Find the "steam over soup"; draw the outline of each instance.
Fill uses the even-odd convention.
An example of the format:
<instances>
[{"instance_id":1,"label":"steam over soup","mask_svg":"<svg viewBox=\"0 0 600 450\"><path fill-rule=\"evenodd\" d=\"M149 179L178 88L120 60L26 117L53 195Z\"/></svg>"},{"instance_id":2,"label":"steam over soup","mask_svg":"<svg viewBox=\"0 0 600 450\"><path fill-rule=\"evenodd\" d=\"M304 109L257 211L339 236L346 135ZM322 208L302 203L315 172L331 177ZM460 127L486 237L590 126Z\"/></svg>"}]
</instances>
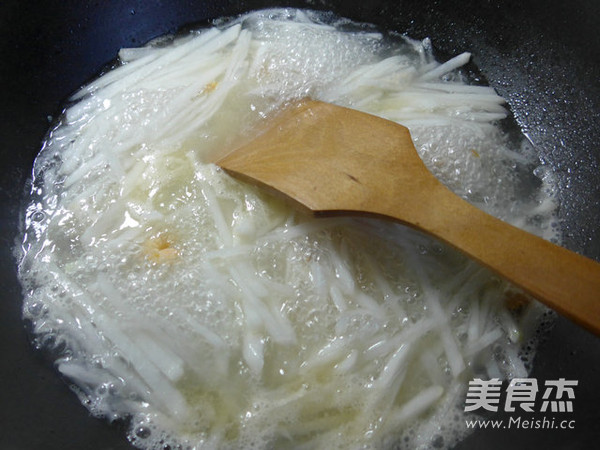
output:
<instances>
[{"instance_id":1,"label":"steam over soup","mask_svg":"<svg viewBox=\"0 0 600 450\"><path fill-rule=\"evenodd\" d=\"M232 179L211 162L241 137L250 137L260 123L291 101L308 96L369 112L408 126L420 155L432 172L455 192L492 214L536 234L555 240L553 180L526 141L513 138L502 125L507 113L502 98L461 69L471 58L466 52L440 64L434 59L430 42L379 33L374 28L324 14L294 10L267 10L216 22L214 27L156 40L142 48L120 50L118 64L76 93L46 140L35 165L19 274L25 290L24 315L32 324L36 345L53 351L58 369L94 415L129 421L128 437L134 445L147 449L278 448L380 448L454 445L464 431L464 393L470 378L523 378L529 370L536 327L546 318L545 308L527 299L481 267L431 238L399 225L364 219L312 219L257 189Z\"/></svg>"}]
</instances>

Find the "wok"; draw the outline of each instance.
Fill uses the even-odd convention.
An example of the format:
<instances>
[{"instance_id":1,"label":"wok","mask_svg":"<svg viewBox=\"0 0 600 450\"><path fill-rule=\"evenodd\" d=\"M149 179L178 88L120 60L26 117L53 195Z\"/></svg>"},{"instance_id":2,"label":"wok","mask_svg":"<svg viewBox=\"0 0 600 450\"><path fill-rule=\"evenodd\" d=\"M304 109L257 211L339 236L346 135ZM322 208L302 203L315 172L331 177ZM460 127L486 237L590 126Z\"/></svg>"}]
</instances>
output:
<instances>
[{"instance_id":1,"label":"wok","mask_svg":"<svg viewBox=\"0 0 600 450\"><path fill-rule=\"evenodd\" d=\"M130 449L118 424L109 425L91 417L44 357L31 348L21 317L21 291L16 279L16 263L11 251L17 240L23 195L33 161L52 117L56 117L65 98L115 57L119 47L139 45L164 33L176 31L181 25L270 6L290 6L329 10L355 20L367 22L417 38L431 37L440 57L470 50L480 71L508 102L521 128L556 173L560 184L560 217L564 225L564 246L600 260L600 64L600 4L594 0L525 0L497 2L482 0L443 1L439 0L293 0L275 2L267 0L162 1L158 0L109 2L73 0L34 2L4 0L0 6L0 106L3 114L0 123L0 211L1 269L0 330L1 362L0 385L0 449L13 450L59 449ZM560 317L539 350L532 375L541 385L546 380L562 378L578 381L573 413L551 413L557 419L575 420L575 429L540 429L478 430L457 447L465 449L595 448L600 440L599 370L600 340ZM507 419L511 414L497 412L491 418Z\"/></svg>"}]
</instances>

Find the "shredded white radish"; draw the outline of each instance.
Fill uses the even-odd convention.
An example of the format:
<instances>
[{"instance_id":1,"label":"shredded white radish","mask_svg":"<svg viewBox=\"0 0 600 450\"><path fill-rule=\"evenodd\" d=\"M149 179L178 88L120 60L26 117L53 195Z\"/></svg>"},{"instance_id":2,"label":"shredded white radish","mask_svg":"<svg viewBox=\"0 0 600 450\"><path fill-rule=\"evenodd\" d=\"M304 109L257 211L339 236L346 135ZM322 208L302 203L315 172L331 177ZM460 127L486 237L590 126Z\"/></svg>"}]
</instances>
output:
<instances>
[{"instance_id":1,"label":"shredded white radish","mask_svg":"<svg viewBox=\"0 0 600 450\"><path fill-rule=\"evenodd\" d=\"M371 219L342 218L314 219L260 190L238 182L210 163L240 140L251 138L257 126L290 101L308 96L376 114L409 127L418 152L429 169L453 191L487 211L548 238L555 209L552 173L538 167L539 181L528 188L518 176L537 164L526 143L513 144L498 123L508 116L504 101L491 87L469 85L460 71L471 58L466 52L440 64L433 57L431 42L387 38L369 28L308 11L277 9L252 13L207 29L153 42L140 49L121 49L118 66L76 92L57 127L52 130L36 163L20 272L27 296L23 309L39 342L61 352L57 357L57 369L73 383L94 414L130 420L129 440L141 448L305 448L392 447L400 441L411 447L431 447L432 430L456 428L455 414L447 411L459 403L469 377L526 377L532 355L524 350L544 309L534 302L511 307L512 290L481 267L441 243L405 227Z\"/></svg>"}]
</instances>

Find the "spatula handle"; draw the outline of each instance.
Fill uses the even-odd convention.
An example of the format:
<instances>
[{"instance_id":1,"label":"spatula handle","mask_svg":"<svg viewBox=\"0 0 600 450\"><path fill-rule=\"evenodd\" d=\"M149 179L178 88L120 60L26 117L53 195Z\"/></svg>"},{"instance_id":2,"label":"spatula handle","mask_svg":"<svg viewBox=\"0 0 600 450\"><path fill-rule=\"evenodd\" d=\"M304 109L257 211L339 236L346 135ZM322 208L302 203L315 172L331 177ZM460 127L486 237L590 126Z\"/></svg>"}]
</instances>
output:
<instances>
[{"instance_id":1,"label":"spatula handle","mask_svg":"<svg viewBox=\"0 0 600 450\"><path fill-rule=\"evenodd\" d=\"M524 290L540 301L596 334L600 336L600 264L497 219L471 205L440 184L433 198L437 206L433 208L422 208L422 215L417 222L419 227L453 246L481 263Z\"/></svg>"}]
</instances>

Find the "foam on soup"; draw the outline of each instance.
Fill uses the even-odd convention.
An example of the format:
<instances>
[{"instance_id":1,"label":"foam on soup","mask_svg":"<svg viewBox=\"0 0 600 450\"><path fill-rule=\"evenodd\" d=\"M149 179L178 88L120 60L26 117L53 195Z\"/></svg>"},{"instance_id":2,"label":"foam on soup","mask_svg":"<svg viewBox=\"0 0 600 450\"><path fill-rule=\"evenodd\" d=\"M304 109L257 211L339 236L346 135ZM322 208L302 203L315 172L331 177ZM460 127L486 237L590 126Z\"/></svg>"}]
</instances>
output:
<instances>
[{"instance_id":1,"label":"foam on soup","mask_svg":"<svg viewBox=\"0 0 600 450\"><path fill-rule=\"evenodd\" d=\"M334 448L451 447L465 432L463 408L464 391L469 379L525 377L530 367L536 326L548 316L545 309L450 248L405 226L364 219L312 219L264 193L229 177L209 162L288 102L307 96L369 112L409 126L420 155L433 173L455 192L497 217L556 241L554 181L527 141L510 138L502 122L508 115L504 102L491 87L469 83L469 73L459 70L471 57L463 53L441 64L433 58L431 43L381 33L373 27L315 12L286 9L262 11L216 22L213 27L157 40L142 48L120 50L118 65L78 91L47 138L35 165L19 274L25 292L24 317L31 322L36 344L54 352L57 368L94 415L129 421L128 439L136 446L149 449L274 448Z\"/></svg>"}]
</instances>

